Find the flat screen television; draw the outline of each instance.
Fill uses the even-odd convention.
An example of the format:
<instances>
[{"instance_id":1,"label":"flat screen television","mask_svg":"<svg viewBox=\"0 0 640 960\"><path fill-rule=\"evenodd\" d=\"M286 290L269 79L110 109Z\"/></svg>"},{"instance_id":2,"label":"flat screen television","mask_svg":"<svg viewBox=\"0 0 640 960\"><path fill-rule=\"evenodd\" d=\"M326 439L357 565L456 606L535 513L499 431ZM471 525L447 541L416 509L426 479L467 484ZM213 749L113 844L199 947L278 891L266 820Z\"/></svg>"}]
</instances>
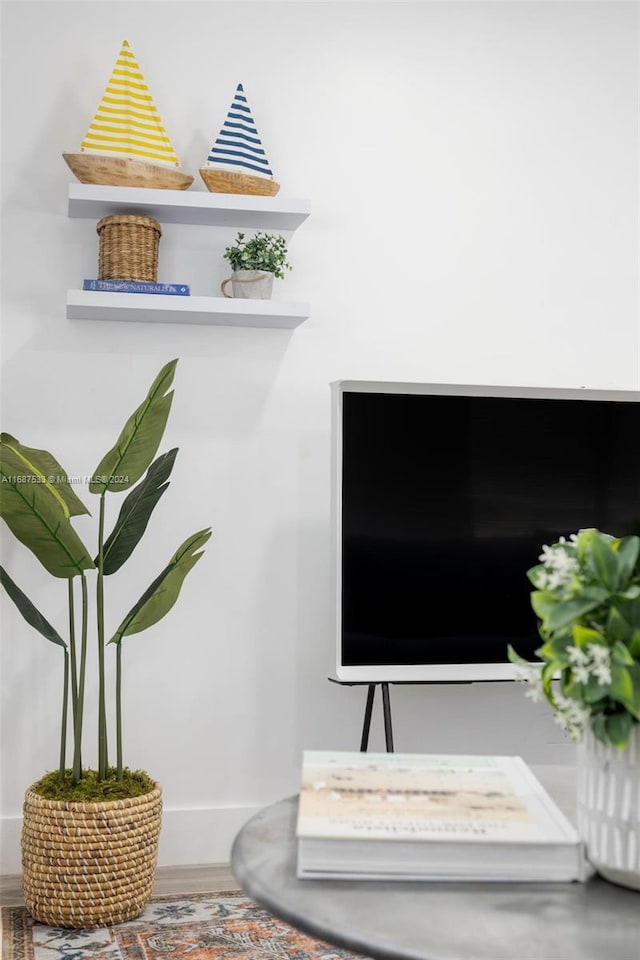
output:
<instances>
[{"instance_id":1,"label":"flat screen television","mask_svg":"<svg viewBox=\"0 0 640 960\"><path fill-rule=\"evenodd\" d=\"M345 681L470 681L514 679L514 669L506 658L509 642L526 658L534 661L540 643L526 571L537 563L542 545L592 526L616 536L640 533L640 392L466 386L342 381L332 384L333 493L332 504L336 607L337 677Z\"/></svg>"}]
</instances>

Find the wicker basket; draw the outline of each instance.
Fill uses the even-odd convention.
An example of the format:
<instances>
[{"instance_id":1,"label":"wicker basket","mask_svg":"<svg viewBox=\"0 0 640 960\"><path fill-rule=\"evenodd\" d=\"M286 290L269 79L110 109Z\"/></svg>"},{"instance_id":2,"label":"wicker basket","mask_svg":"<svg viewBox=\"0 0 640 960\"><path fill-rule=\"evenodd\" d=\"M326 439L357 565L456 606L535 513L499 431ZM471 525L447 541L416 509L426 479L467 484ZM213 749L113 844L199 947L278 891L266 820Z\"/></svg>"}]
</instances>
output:
<instances>
[{"instance_id":1,"label":"wicker basket","mask_svg":"<svg viewBox=\"0 0 640 960\"><path fill-rule=\"evenodd\" d=\"M137 215L113 215L102 218L96 225L99 238L98 279L146 281L157 282L158 253L159 241L162 232L160 224L153 218Z\"/></svg>"},{"instance_id":2,"label":"wicker basket","mask_svg":"<svg viewBox=\"0 0 640 960\"><path fill-rule=\"evenodd\" d=\"M26 907L35 919L48 925L72 928L88 928L124 922L140 915L151 895L156 866L162 807L161 787L157 784L152 792L136 798L102 802L75 802L45 799L29 789L25 796L22 841L23 888Z\"/></svg>"}]
</instances>

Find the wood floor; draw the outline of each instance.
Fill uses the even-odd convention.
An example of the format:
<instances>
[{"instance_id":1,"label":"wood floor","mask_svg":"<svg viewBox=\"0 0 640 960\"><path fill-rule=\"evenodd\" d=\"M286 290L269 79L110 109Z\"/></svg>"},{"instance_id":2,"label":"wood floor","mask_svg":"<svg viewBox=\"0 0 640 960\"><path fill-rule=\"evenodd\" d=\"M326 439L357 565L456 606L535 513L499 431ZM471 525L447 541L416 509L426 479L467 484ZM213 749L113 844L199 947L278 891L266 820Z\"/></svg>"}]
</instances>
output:
<instances>
[{"instance_id":1,"label":"wood floor","mask_svg":"<svg viewBox=\"0 0 640 960\"><path fill-rule=\"evenodd\" d=\"M153 892L155 896L185 893L202 892L212 892L239 888L228 864L200 865L158 868ZM0 876L0 905L7 906L24 904L23 900L20 875Z\"/></svg>"}]
</instances>

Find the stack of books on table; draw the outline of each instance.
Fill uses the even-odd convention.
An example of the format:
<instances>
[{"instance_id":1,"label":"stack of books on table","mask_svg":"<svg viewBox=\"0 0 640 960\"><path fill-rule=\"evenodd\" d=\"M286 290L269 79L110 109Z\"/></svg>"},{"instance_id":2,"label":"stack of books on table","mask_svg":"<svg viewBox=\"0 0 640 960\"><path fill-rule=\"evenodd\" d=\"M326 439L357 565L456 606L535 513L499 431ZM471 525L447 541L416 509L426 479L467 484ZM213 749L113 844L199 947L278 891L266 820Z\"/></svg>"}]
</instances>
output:
<instances>
[{"instance_id":1,"label":"stack of books on table","mask_svg":"<svg viewBox=\"0 0 640 960\"><path fill-rule=\"evenodd\" d=\"M347 752L305 751L297 823L298 851L297 878L384 880L486 881L563 881L586 880L591 873L577 832L520 757L353 753Z\"/></svg>"},{"instance_id":2,"label":"stack of books on table","mask_svg":"<svg viewBox=\"0 0 640 960\"><path fill-rule=\"evenodd\" d=\"M187 284L180 284L156 282L125 280L119 280L83 279L83 290L103 292L136 293L189 296L191 287Z\"/></svg>"}]
</instances>

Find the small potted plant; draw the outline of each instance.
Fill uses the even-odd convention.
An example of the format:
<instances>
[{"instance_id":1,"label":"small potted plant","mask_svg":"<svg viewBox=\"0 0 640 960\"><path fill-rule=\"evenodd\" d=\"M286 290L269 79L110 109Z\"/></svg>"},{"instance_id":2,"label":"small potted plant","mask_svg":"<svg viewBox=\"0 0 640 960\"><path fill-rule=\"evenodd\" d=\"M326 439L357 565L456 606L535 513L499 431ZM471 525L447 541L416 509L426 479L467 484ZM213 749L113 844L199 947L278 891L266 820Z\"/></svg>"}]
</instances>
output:
<instances>
[{"instance_id":1,"label":"small potted plant","mask_svg":"<svg viewBox=\"0 0 640 960\"><path fill-rule=\"evenodd\" d=\"M111 637L105 630L105 581L122 567L141 540L152 512L166 490L178 448L156 457L173 400L172 385L177 359L165 365L90 478L89 492L100 497L96 553L86 548L72 524L73 517L88 513L63 468L48 451L29 447L5 432L0 435L0 514L16 538L28 547L48 572L63 584L68 606L68 627L60 632L43 615L1 566L0 581L27 623L63 652L63 671L60 750L58 768L44 776L26 791L22 837L23 887L27 907L35 919L54 926L87 928L121 922L139 915L151 895L156 863L162 804L160 785L144 771L131 771L123 764L122 655L124 639L157 623L175 604L185 577L202 556L202 549L212 533L206 527L187 538L156 574ZM98 694L97 699L98 734L95 754L87 748L83 728L90 611L96 626ZM109 651L115 652L115 756L109 764L105 659ZM105 497L128 491L109 536L105 531ZM68 728L72 745L71 764L67 765ZM89 770L87 760L97 764Z\"/></svg>"},{"instance_id":2,"label":"small potted plant","mask_svg":"<svg viewBox=\"0 0 640 960\"><path fill-rule=\"evenodd\" d=\"M640 536L616 538L591 528L542 548L540 563L527 572L535 589L531 596L532 606L539 619L539 630L543 643L536 652L542 662L527 663L510 646L509 659L519 667L519 678L528 681L527 695L533 700L548 699L557 720L578 746L578 827L587 845L588 857L601 874L615 882L640 890Z\"/></svg>"},{"instance_id":3,"label":"small potted plant","mask_svg":"<svg viewBox=\"0 0 640 960\"><path fill-rule=\"evenodd\" d=\"M282 280L285 275L284 270L292 268L287 259L287 248L285 238L281 235L259 232L247 240L243 232L238 233L233 245L226 248L223 257L230 262L233 272L232 277L226 279L220 287L224 297L231 297L226 291L227 285L231 282L233 298L270 299L274 276Z\"/></svg>"}]
</instances>

